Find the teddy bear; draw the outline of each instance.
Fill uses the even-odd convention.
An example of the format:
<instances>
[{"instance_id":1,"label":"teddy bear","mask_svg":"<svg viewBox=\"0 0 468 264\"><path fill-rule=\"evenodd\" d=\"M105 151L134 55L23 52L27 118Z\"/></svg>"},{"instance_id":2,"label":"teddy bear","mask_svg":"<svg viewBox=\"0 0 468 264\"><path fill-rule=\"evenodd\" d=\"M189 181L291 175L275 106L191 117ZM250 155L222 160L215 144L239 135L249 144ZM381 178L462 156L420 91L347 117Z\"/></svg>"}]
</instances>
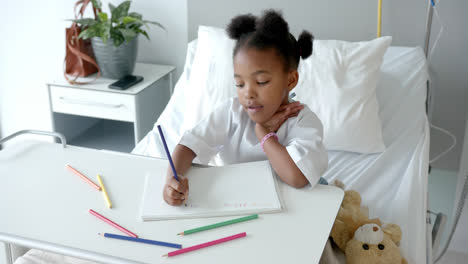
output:
<instances>
[{"instance_id":1,"label":"teddy bear","mask_svg":"<svg viewBox=\"0 0 468 264\"><path fill-rule=\"evenodd\" d=\"M346 189L342 203L331 231L330 236L332 243L344 253L346 258L346 263L351 264L357 263L398 264L407 262L401 256L398 246L402 235L400 227L395 224L387 224L383 230L381 220L378 218L369 219L369 209L361 204L361 195L356 191ZM334 185L344 190L344 184L335 180Z\"/></svg>"},{"instance_id":2,"label":"teddy bear","mask_svg":"<svg viewBox=\"0 0 468 264\"><path fill-rule=\"evenodd\" d=\"M363 263L382 264L405 264L407 263L405 259L401 257L400 251L398 244L401 239L401 230L399 226L394 224L387 224L383 230L378 224L365 224L357 229L354 234L354 238L347 242L345 253L347 264L359 264Z\"/></svg>"},{"instance_id":3,"label":"teddy bear","mask_svg":"<svg viewBox=\"0 0 468 264\"><path fill-rule=\"evenodd\" d=\"M361 197L359 193L353 190L346 190L344 196L342 203L331 231L330 236L337 247L343 252L345 252L347 242L352 239L355 231L361 226L365 224L373 223L382 226L379 218L369 219L368 207L361 206ZM344 184L339 181L336 181L332 184L344 190Z\"/></svg>"}]
</instances>

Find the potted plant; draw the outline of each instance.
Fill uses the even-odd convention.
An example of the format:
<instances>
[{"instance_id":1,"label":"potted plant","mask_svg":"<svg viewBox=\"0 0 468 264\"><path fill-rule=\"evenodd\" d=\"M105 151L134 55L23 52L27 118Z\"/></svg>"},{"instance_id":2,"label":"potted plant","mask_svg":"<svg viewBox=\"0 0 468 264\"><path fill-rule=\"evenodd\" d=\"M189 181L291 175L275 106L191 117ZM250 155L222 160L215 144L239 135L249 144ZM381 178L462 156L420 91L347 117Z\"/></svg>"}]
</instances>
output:
<instances>
[{"instance_id":1,"label":"potted plant","mask_svg":"<svg viewBox=\"0 0 468 264\"><path fill-rule=\"evenodd\" d=\"M95 19L91 18L84 18L71 20L82 26L82 30L78 38L87 39L91 39L91 42L96 60L101 70L103 77L114 79L118 79L128 74L132 74L136 62L138 34L142 34L149 40L147 32L141 28L144 26L148 28L149 24L155 25L165 30L165 28L158 22L143 20L142 15L135 12L129 12L131 1L124 1L116 7L109 2L110 16L105 12L102 12L100 0L92 0L93 7L97 10Z\"/></svg>"}]
</instances>

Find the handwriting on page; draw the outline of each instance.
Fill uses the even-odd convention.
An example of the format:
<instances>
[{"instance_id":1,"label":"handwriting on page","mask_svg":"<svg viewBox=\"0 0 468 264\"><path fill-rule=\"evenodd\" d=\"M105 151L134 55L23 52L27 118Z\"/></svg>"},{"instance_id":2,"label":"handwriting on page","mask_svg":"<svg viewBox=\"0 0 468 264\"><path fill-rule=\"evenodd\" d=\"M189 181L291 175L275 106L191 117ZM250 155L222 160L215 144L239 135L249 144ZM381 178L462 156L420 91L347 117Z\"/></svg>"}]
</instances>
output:
<instances>
[{"instance_id":1,"label":"handwriting on page","mask_svg":"<svg viewBox=\"0 0 468 264\"><path fill-rule=\"evenodd\" d=\"M257 208L268 207L272 206L272 203L258 202L226 202L225 204L224 202L224 207L237 208L242 208L253 207Z\"/></svg>"},{"instance_id":2,"label":"handwriting on page","mask_svg":"<svg viewBox=\"0 0 468 264\"><path fill-rule=\"evenodd\" d=\"M200 206L197 204L193 204L189 202L183 206L193 208L197 208Z\"/></svg>"}]
</instances>

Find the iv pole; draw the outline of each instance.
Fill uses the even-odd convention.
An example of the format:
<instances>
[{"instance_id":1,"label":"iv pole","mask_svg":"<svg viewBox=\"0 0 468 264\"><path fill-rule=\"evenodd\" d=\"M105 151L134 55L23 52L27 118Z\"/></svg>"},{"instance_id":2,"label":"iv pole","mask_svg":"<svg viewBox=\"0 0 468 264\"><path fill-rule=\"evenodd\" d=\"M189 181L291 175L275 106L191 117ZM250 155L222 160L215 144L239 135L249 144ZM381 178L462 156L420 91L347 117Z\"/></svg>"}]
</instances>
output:
<instances>
[{"instance_id":1,"label":"iv pole","mask_svg":"<svg viewBox=\"0 0 468 264\"><path fill-rule=\"evenodd\" d=\"M432 24L433 12L434 4L435 4L433 0L429 0L428 8L427 13L426 20L425 41L424 46L424 50L426 58L427 60L429 51L430 37ZM427 90L426 108L426 112L428 115L429 121L431 120L432 116L431 105L432 107L432 95L429 84L429 80L428 79L426 84Z\"/></svg>"}]
</instances>

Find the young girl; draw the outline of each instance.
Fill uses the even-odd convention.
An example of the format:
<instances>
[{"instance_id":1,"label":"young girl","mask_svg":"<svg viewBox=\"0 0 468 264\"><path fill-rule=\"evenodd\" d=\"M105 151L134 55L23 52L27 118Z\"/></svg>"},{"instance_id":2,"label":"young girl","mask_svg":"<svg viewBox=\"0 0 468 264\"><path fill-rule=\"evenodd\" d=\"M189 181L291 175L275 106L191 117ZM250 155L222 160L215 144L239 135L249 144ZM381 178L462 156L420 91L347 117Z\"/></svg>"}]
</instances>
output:
<instances>
[{"instance_id":1,"label":"young girl","mask_svg":"<svg viewBox=\"0 0 468 264\"><path fill-rule=\"evenodd\" d=\"M304 59L311 55L313 36L304 30L297 41L289 32L288 24L278 12L269 9L259 18L249 14L234 17L227 28L227 34L237 41L233 52L234 78L237 89L237 98L233 98L219 107L190 130L186 131L172 154L174 165L180 179L179 183L174 179L172 169L168 168L166 183L163 192L164 200L171 205L180 205L187 198L189 191L189 181L184 175L190 167L196 156L203 163L207 163L216 153L227 164L256 161L268 159L279 178L293 187L300 188L308 184L315 185L328 166L328 158L322 142L323 130L321 122L308 107L289 100L289 92L297 85L299 77L297 69L300 57Z\"/></svg>"}]
</instances>

